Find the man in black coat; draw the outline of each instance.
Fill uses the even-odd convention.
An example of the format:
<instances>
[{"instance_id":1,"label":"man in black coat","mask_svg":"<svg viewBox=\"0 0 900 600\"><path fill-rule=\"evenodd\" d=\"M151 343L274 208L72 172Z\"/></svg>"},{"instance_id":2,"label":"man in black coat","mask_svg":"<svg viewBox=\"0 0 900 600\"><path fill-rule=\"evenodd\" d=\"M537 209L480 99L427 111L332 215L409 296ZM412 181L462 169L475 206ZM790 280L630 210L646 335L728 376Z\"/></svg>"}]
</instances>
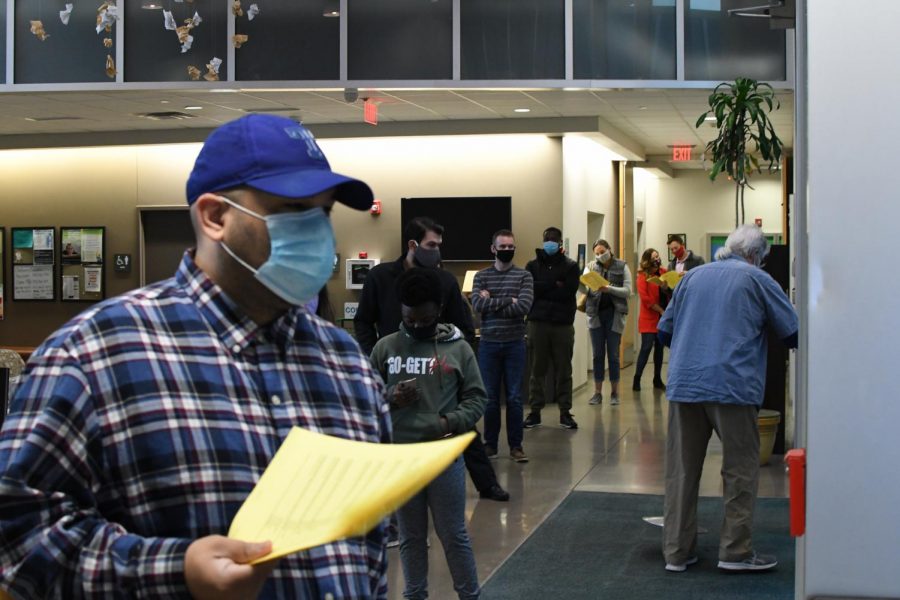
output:
<instances>
[{"instance_id":1,"label":"man in black coat","mask_svg":"<svg viewBox=\"0 0 900 600\"><path fill-rule=\"evenodd\" d=\"M453 324L459 328L469 343L474 343L474 328L470 309L462 294L455 276L439 268L441 259L440 250L444 228L428 217L417 217L407 223L403 231L406 242L406 253L393 262L380 264L371 269L366 278L354 321L354 329L357 341L365 352L370 354L378 338L397 332L401 319L400 303L395 292L395 281L406 269L416 266L436 269L441 278L444 299L440 322ZM510 495L500 486L479 434L464 453L464 459L471 478L481 497L499 501L507 501Z\"/></svg>"},{"instance_id":2,"label":"man in black coat","mask_svg":"<svg viewBox=\"0 0 900 600\"><path fill-rule=\"evenodd\" d=\"M529 399L531 410L524 423L526 430L542 425L541 412L546 403L544 385L548 368L552 366L554 378L553 393L560 412L560 425L567 429L577 429L577 424L571 415L572 399L572 360L574 345L574 321L576 309L576 293L578 288L580 272L577 263L565 256L562 246L562 233L557 227L550 227L543 232L543 247L536 250L536 257L525 266L534 279L534 301L528 317L527 335L531 356L531 369Z\"/></svg>"}]
</instances>

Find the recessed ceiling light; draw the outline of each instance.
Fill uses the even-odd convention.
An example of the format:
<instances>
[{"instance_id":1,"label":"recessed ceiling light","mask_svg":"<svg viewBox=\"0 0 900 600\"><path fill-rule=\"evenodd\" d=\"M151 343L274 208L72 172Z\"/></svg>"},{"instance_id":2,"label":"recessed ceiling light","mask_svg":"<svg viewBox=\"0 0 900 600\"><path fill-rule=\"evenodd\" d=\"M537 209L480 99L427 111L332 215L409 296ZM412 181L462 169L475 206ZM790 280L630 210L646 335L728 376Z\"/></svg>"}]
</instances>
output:
<instances>
[{"instance_id":1,"label":"recessed ceiling light","mask_svg":"<svg viewBox=\"0 0 900 600\"><path fill-rule=\"evenodd\" d=\"M201 106L186 106L185 105L184 110L202 110L203 107Z\"/></svg>"},{"instance_id":2,"label":"recessed ceiling light","mask_svg":"<svg viewBox=\"0 0 900 600\"><path fill-rule=\"evenodd\" d=\"M166 100L161 100L160 103L165 104L167 104L171 102L167 100Z\"/></svg>"},{"instance_id":3,"label":"recessed ceiling light","mask_svg":"<svg viewBox=\"0 0 900 600\"><path fill-rule=\"evenodd\" d=\"M526 108L518 108L514 109L514 112L519 113L526 113L530 112L530 109Z\"/></svg>"},{"instance_id":4,"label":"recessed ceiling light","mask_svg":"<svg viewBox=\"0 0 900 600\"><path fill-rule=\"evenodd\" d=\"M705 117L704 121L711 122L717 121L715 116L708 116L706 117Z\"/></svg>"},{"instance_id":5,"label":"recessed ceiling light","mask_svg":"<svg viewBox=\"0 0 900 600\"><path fill-rule=\"evenodd\" d=\"M638 106L638 109L641 110L647 110L647 106L645 106L641 105L643 106Z\"/></svg>"}]
</instances>

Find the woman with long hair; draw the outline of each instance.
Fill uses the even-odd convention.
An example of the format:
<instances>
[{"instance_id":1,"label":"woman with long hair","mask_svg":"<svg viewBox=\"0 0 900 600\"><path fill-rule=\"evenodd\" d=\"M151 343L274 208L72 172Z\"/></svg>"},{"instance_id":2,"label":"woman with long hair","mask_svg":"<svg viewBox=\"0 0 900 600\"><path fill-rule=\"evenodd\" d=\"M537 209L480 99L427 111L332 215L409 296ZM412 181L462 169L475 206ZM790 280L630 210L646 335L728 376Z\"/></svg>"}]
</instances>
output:
<instances>
[{"instance_id":1,"label":"woman with long hair","mask_svg":"<svg viewBox=\"0 0 900 600\"><path fill-rule=\"evenodd\" d=\"M654 370L653 387L657 389L666 390L661 375L663 359L663 346L657 337L657 326L660 319L665 310L669 294L669 288L663 280L659 284L651 283L647 279L658 277L667 271L661 267L661 259L658 252L652 248L648 248L643 252L639 266L637 281L637 288L640 299L640 307L638 323L638 328L641 335L641 347L638 356L632 389L638 392L641 388L640 381L644 369L648 361L651 351L653 352Z\"/></svg>"}]
</instances>

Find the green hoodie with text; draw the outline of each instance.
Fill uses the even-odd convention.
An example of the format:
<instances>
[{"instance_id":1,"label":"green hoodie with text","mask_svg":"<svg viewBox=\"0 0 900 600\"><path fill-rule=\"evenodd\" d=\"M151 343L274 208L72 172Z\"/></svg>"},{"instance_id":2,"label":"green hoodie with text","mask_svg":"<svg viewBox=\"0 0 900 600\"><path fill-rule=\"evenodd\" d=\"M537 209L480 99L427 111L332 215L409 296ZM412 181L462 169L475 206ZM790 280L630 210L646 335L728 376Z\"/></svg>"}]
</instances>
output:
<instances>
[{"instance_id":1,"label":"green hoodie with text","mask_svg":"<svg viewBox=\"0 0 900 600\"><path fill-rule=\"evenodd\" d=\"M439 324L435 336L424 340L417 340L407 333L405 326L401 324L400 330L380 339L373 348L371 361L386 383L387 400L391 400L394 388L399 381L416 378L419 400L401 409L391 404L391 415L393 426L393 439L395 443L411 443L435 440L443 436L440 417L446 417L451 435L470 432L483 414L487 398L475 355L459 330L453 324Z\"/></svg>"}]
</instances>

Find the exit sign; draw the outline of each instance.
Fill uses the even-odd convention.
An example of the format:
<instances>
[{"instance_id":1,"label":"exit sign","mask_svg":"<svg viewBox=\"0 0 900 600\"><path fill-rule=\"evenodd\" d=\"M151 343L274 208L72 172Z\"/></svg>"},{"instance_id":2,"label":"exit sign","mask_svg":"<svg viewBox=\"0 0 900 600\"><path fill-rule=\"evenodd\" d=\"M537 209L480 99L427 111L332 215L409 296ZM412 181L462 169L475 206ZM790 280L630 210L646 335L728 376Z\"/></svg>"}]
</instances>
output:
<instances>
[{"instance_id":1,"label":"exit sign","mask_svg":"<svg viewBox=\"0 0 900 600\"><path fill-rule=\"evenodd\" d=\"M672 161L680 162L683 161L690 161L692 152L692 146L673 146L672 151Z\"/></svg>"},{"instance_id":2,"label":"exit sign","mask_svg":"<svg viewBox=\"0 0 900 600\"><path fill-rule=\"evenodd\" d=\"M364 122L373 125L377 125L378 119L378 108L376 102L367 98L364 102Z\"/></svg>"}]
</instances>

